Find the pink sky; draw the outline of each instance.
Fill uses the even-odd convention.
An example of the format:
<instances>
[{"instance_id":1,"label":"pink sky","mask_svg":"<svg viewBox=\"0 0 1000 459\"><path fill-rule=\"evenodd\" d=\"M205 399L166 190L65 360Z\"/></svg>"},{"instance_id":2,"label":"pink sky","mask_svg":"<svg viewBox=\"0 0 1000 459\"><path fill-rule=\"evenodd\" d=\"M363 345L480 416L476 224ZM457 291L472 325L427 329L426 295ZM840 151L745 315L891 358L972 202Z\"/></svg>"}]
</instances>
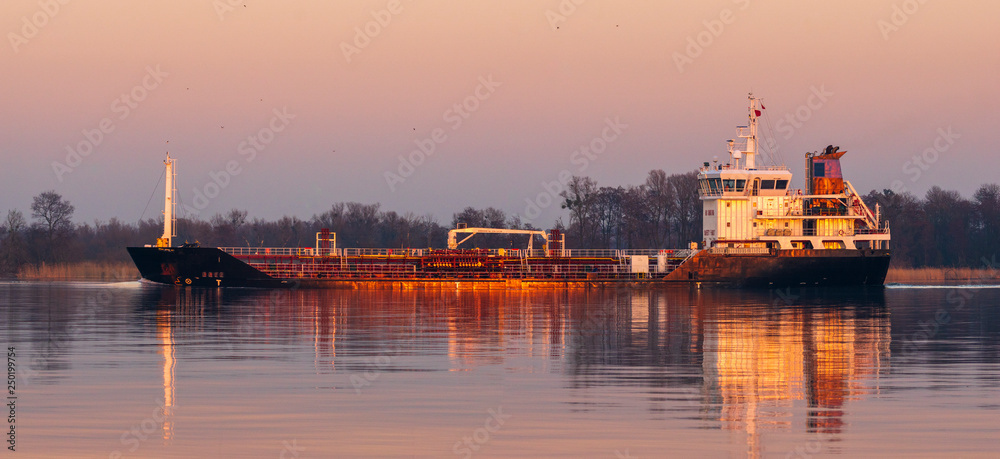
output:
<instances>
[{"instance_id":1,"label":"pink sky","mask_svg":"<svg viewBox=\"0 0 1000 459\"><path fill-rule=\"evenodd\" d=\"M1000 159L991 146L998 117L1000 58L1000 2L984 1L858 0L831 2L721 0L690 2L587 0L570 12L571 0L437 1L125 1L6 0L0 6L2 97L0 152L0 213L16 207L27 213L31 197L49 188L61 193L77 207L76 222L118 217L131 222L140 216L161 172L166 150L178 160L180 202L191 204L216 172L235 160L240 172L199 211L203 219L237 206L255 217L312 216L338 201L381 202L385 209L431 215L444 224L463 206L496 206L516 215L564 170L581 174L572 152L601 135L608 117L629 125L583 172L604 185L639 184L654 167L673 173L690 171L714 156L725 157L725 142L745 120L747 91L763 98L785 162L801 184L802 153L834 144L846 149L845 174L860 192L891 187L894 181L921 195L934 184L970 195L980 183L996 182ZM384 173L397 172L400 160L439 128L447 138L404 182L388 186ZM106 118L109 132L80 164L58 179L52 164L67 162L67 146L75 147ZM491 77L497 85L458 126L450 108L475 94L480 81ZM248 162L240 143L270 126L281 130L261 134L271 141ZM342 48L366 28L377 33L347 61ZM907 162L936 144L941 148L925 168ZM534 223L545 227L562 214L557 205L544 210ZM793 130L779 120L796 113L810 115ZM159 216L162 192L159 188L146 218ZM126 112L125 92L145 97ZM809 96L821 88L830 94L821 102ZM703 50L686 49L701 35ZM695 55L679 69L677 55ZM274 121L275 109L295 116ZM960 137L938 139L949 128ZM385 26L370 24L381 11ZM159 67L161 81L145 75Z\"/></svg>"}]
</instances>

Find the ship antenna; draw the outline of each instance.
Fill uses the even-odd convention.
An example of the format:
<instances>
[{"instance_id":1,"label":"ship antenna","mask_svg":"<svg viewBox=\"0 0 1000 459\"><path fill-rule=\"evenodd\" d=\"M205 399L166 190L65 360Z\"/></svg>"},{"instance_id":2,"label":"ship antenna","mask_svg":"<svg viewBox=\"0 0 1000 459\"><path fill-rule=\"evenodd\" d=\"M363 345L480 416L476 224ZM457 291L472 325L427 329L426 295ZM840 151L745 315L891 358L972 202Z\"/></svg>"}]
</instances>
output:
<instances>
[{"instance_id":1,"label":"ship antenna","mask_svg":"<svg viewBox=\"0 0 1000 459\"><path fill-rule=\"evenodd\" d=\"M748 97L750 101L749 122L749 134L747 138L745 155L746 153L745 164L746 169L755 169L757 130L757 117L760 112L757 106L758 105L758 101L751 92Z\"/></svg>"}]
</instances>

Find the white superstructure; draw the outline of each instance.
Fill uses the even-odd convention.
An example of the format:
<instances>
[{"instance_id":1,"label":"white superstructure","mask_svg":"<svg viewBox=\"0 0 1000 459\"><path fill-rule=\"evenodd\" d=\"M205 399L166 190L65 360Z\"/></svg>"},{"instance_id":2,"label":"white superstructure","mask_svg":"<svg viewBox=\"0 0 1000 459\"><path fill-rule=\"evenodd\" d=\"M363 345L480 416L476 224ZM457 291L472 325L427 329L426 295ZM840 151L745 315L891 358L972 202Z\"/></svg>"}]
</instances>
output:
<instances>
[{"instance_id":1,"label":"white superstructure","mask_svg":"<svg viewBox=\"0 0 1000 459\"><path fill-rule=\"evenodd\" d=\"M706 162L699 172L700 198L703 202L703 247L794 249L840 249L883 248L884 241L890 240L889 228L865 204L852 185L841 177L839 158L845 153L830 145L823 154L813 153L806 154L807 172L805 191L790 189L792 174L785 166L758 166L758 121L762 108L761 101L750 94L749 125L738 127L738 140L729 140L729 161L724 164Z\"/></svg>"}]
</instances>

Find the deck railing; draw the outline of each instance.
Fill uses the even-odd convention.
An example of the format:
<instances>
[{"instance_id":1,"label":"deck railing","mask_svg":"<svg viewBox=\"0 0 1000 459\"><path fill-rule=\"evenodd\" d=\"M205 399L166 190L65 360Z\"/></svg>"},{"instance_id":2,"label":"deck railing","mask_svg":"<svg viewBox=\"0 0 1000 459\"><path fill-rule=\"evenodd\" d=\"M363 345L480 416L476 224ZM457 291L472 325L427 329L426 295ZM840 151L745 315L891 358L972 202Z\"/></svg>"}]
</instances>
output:
<instances>
[{"instance_id":1,"label":"deck railing","mask_svg":"<svg viewBox=\"0 0 1000 459\"><path fill-rule=\"evenodd\" d=\"M771 229L759 228L755 231L757 236L780 237L811 237L815 236L822 237L848 237L870 235L877 235L888 234L888 228L878 229L856 229L832 230L821 231L817 229L813 229L793 230L789 228L773 228Z\"/></svg>"},{"instance_id":2,"label":"deck railing","mask_svg":"<svg viewBox=\"0 0 1000 459\"><path fill-rule=\"evenodd\" d=\"M433 279L438 278L442 280L459 279L544 279L585 281L590 280L627 280L661 278L674 269L677 265L671 264L668 271L658 272L653 265L648 273L632 273L629 266L613 265L573 265L569 264L535 265L527 269L521 266L504 266L502 270L446 270L430 272L422 271L415 265L361 265L349 265L345 268L335 264L281 264L249 263L255 268L273 277L289 279L295 278L365 280L370 279Z\"/></svg>"},{"instance_id":3,"label":"deck railing","mask_svg":"<svg viewBox=\"0 0 1000 459\"><path fill-rule=\"evenodd\" d=\"M713 254L734 255L766 255L771 253L771 249L764 247L744 247L740 248L718 247L709 248L709 252Z\"/></svg>"},{"instance_id":4,"label":"deck railing","mask_svg":"<svg viewBox=\"0 0 1000 459\"><path fill-rule=\"evenodd\" d=\"M326 249L318 249L309 247L295 248L233 247L220 247L219 249L231 255L239 257L283 256L288 257L421 257L435 254L448 255L458 255L524 258L559 257L578 258L623 258L639 255L654 258L660 255L682 258L686 257L691 253L691 249L579 249L547 250L537 249L532 250L522 249L462 249L458 250L424 249L350 248Z\"/></svg>"}]
</instances>

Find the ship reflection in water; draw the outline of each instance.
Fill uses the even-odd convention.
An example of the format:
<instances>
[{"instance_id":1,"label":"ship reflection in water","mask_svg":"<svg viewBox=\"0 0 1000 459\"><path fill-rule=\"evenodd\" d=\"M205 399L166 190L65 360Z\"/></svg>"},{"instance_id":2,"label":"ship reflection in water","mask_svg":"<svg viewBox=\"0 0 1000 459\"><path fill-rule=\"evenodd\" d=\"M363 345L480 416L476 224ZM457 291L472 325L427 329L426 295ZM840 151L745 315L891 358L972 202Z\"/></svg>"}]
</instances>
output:
<instances>
[{"instance_id":1,"label":"ship reflection in water","mask_svg":"<svg viewBox=\"0 0 1000 459\"><path fill-rule=\"evenodd\" d=\"M749 452L760 453L759 435L761 430L789 428L799 414L794 410L796 401L805 401L806 431L836 435L843 429L845 404L850 400L877 390L883 362L889 359L889 320L880 308L850 309L824 309L793 309L758 317L752 312L728 311L709 320L704 335L704 369L706 393L717 398L720 408L719 419L726 430L746 430Z\"/></svg>"},{"instance_id":2,"label":"ship reflection in water","mask_svg":"<svg viewBox=\"0 0 1000 459\"><path fill-rule=\"evenodd\" d=\"M265 297L254 295L252 315L244 315L237 310L212 312L224 320L233 320L234 342L271 344L294 343L293 336L312 337L314 371L328 374L347 373L353 375L352 391L375 385L379 370L388 369L399 356L411 355L421 348L445 347L446 352L437 363L449 371L469 371L525 358L530 362L515 371L565 372L571 390L620 385L646 387L649 413L676 411L721 429L744 434L749 456L760 456L762 431L801 428L804 432L826 434L826 440L834 443L844 427L845 405L851 400L878 391L883 362L889 362L890 327L882 290L859 291L847 296L848 304L834 307L801 303L783 294L681 289L647 291L539 292L271 292ZM200 322L207 306L223 304L221 291L163 289L156 321L163 341L165 406L172 407L174 353L169 323L176 308L178 316ZM578 411L598 410L610 400L572 401ZM338 362L338 326L347 358ZM685 394L679 398L656 398L663 391ZM164 439L171 437L168 420L164 425ZM359 362L357 355L373 356Z\"/></svg>"},{"instance_id":3,"label":"ship reflection in water","mask_svg":"<svg viewBox=\"0 0 1000 459\"><path fill-rule=\"evenodd\" d=\"M744 433L749 457L761 455L760 435L764 430L793 429L798 422L806 432L826 434L826 440L834 443L844 427L845 403L879 389L879 378L890 358L890 324L881 291L862 292L849 307L828 307L798 304L781 295L722 292L635 292L622 300L624 304L616 311L623 316L607 321L607 337L577 340L575 348L576 364L569 369L576 385L633 384L640 381L652 388L693 386L697 391L686 404L701 420L716 421L717 428ZM634 372L618 378L615 371L598 378L592 368L615 365L682 370L666 372L663 378L636 378ZM662 398L662 409L676 408L676 398ZM650 399L651 411L657 402Z\"/></svg>"},{"instance_id":4,"label":"ship reflection in water","mask_svg":"<svg viewBox=\"0 0 1000 459\"><path fill-rule=\"evenodd\" d=\"M905 341L940 310L944 295L879 290L732 291L728 290L428 291L238 290L142 287L115 292L106 312L75 325L80 310L54 315L50 311L10 316L15 344L27 351L48 339L42 330L69 330L69 338L47 362L69 362L40 368L22 394L22 403L36 405L39 414L24 421L23 447L58 457L73 451L120 451L153 457L223 450L234 457L271 457L301 446L312 456L546 456L558 454L606 457L692 456L723 452L744 456L922 452L930 441L943 451L989 438L969 426L981 426L999 407L980 398L1000 386L995 351L1000 340L996 312L977 308L953 310L949 325L918 345L919 354L901 352ZM155 443L143 438L136 453L124 432L148 418L150 399L160 404ZM45 434L64 435L55 425L67 424L79 441L72 447L47 446ZM476 435L492 409L510 417L485 437ZM86 292L60 292L63 304L85 304ZM108 413L91 421L77 396ZM987 304L1000 298L1000 290L982 291L974 300ZM946 419L954 430L937 434L929 427ZM73 382L106 379L101 385ZM157 352L144 351L142 344L152 344ZM979 332L970 342L961 335Z\"/></svg>"}]
</instances>

